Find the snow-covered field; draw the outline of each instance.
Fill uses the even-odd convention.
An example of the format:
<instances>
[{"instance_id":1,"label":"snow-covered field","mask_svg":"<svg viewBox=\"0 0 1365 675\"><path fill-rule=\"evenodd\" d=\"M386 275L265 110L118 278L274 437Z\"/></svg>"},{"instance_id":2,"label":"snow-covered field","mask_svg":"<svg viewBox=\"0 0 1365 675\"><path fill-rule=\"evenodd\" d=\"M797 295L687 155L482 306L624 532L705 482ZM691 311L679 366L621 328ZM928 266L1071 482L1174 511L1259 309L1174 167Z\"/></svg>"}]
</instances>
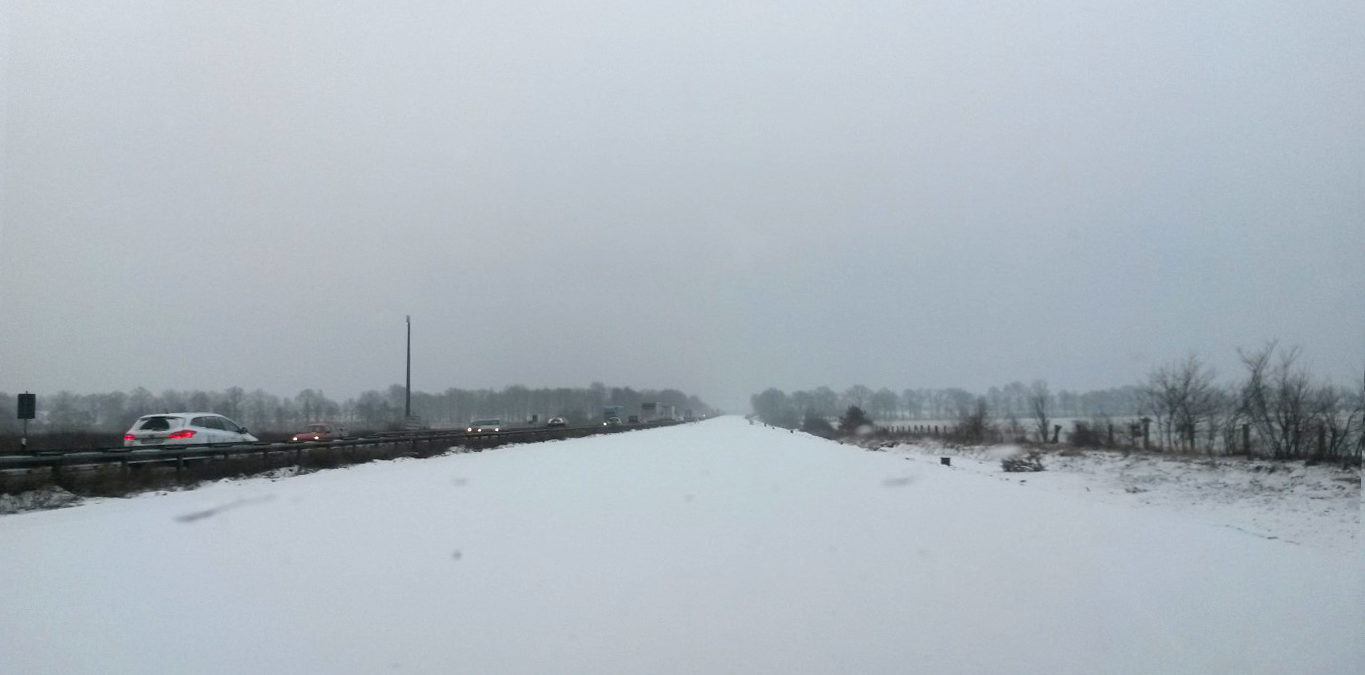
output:
<instances>
[{"instance_id":1,"label":"snow-covered field","mask_svg":"<svg viewBox=\"0 0 1365 675\"><path fill-rule=\"evenodd\" d=\"M426 459L375 463L299 476L221 482L191 491L92 501L70 508L0 517L0 672L844 673L1359 673L1365 663L1365 596L1359 539L1332 540L1343 527L1340 509L1318 510L1318 500L1359 506L1359 493L1290 489L1181 507L1204 473L1177 470L1178 480L1145 480L1146 492L1133 492L1100 461L1033 474L1002 474L995 459L961 457L943 468L932 449L902 448L876 453L724 417L699 424ZM1256 519L1280 509L1321 525L1290 532Z\"/></svg>"},{"instance_id":2,"label":"snow-covered field","mask_svg":"<svg viewBox=\"0 0 1365 675\"><path fill-rule=\"evenodd\" d=\"M1153 507L1175 514L1269 538L1347 554L1360 547L1361 508L1361 471L1328 464L1309 465L1304 462L1276 462L1238 457L1195 457L1097 450L1044 452L1041 457L1047 470L1033 473L1008 473L1001 471L1001 459L1026 452L1018 446L951 447L929 441L886 448L888 452L923 457L950 456L956 468L1044 490L1073 494L1118 505Z\"/></svg>"}]
</instances>

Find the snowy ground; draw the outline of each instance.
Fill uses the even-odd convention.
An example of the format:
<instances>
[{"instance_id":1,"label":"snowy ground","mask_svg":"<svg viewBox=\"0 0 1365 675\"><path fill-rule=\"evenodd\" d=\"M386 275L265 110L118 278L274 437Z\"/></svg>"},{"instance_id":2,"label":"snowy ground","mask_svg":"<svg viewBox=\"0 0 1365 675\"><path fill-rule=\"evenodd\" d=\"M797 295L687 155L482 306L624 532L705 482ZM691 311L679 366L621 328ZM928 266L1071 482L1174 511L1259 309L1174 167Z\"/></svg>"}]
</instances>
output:
<instances>
[{"instance_id":1,"label":"snowy ground","mask_svg":"<svg viewBox=\"0 0 1365 675\"><path fill-rule=\"evenodd\" d=\"M1148 507L1265 537L1332 551L1351 552L1361 547L1361 471L1323 464L1307 465L1303 462L1273 462L1235 457L1208 458L1093 450L1059 452L1050 450L1041 456L1047 470L1039 473L1006 473L1001 470L1001 459L1024 452L1019 446L953 447L929 442L888 447L887 452L921 457L950 456L956 468L1044 490L1068 493L1114 504Z\"/></svg>"},{"instance_id":2,"label":"snowy ground","mask_svg":"<svg viewBox=\"0 0 1365 675\"><path fill-rule=\"evenodd\" d=\"M1230 520L1133 500L1149 493L1111 493L1098 469L1003 475L963 458L944 468L922 450L873 452L723 418L693 425L439 457L369 464L299 476L221 482L192 491L87 502L73 508L0 516L0 672L843 673L1361 673L1365 598L1359 547L1291 543L1242 527L1263 505L1230 500L1220 513L1241 515ZM1283 496L1305 518L1316 517L1291 490Z\"/></svg>"}]
</instances>

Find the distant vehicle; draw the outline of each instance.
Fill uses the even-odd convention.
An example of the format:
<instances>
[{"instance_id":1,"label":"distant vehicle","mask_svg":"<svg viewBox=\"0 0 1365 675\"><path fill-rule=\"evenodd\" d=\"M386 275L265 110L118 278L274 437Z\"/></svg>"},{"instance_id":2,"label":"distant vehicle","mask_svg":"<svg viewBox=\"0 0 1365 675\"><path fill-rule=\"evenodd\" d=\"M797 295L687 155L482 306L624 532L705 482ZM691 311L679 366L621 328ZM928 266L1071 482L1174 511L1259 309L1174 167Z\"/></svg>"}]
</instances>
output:
<instances>
[{"instance_id":1,"label":"distant vehicle","mask_svg":"<svg viewBox=\"0 0 1365 675\"><path fill-rule=\"evenodd\" d=\"M603 426L612 427L618 427L622 425L621 419L618 417L612 416L614 417L609 417L603 422Z\"/></svg>"},{"instance_id":2,"label":"distant vehicle","mask_svg":"<svg viewBox=\"0 0 1365 675\"><path fill-rule=\"evenodd\" d=\"M339 440L345 438L343 430L332 427L330 424L320 423L308 425L306 430L296 434L291 437L291 441L297 442L314 441L322 441Z\"/></svg>"},{"instance_id":3,"label":"distant vehicle","mask_svg":"<svg viewBox=\"0 0 1365 675\"><path fill-rule=\"evenodd\" d=\"M247 429L234 421L218 414L203 412L180 412L148 415L138 418L122 438L124 447L178 446L217 443L234 443L255 442L259 439L250 434Z\"/></svg>"},{"instance_id":4,"label":"distant vehicle","mask_svg":"<svg viewBox=\"0 0 1365 675\"><path fill-rule=\"evenodd\" d=\"M677 417L676 410L676 406L664 404L659 402L643 402L641 405L641 411L640 420L646 423L671 422L675 421Z\"/></svg>"},{"instance_id":5,"label":"distant vehicle","mask_svg":"<svg viewBox=\"0 0 1365 675\"><path fill-rule=\"evenodd\" d=\"M563 427L567 425L567 421L561 417L553 417L546 421L546 427Z\"/></svg>"},{"instance_id":6,"label":"distant vehicle","mask_svg":"<svg viewBox=\"0 0 1365 675\"><path fill-rule=\"evenodd\" d=\"M471 433L494 432L503 430L503 424L500 419L492 418L472 421L465 431Z\"/></svg>"}]
</instances>

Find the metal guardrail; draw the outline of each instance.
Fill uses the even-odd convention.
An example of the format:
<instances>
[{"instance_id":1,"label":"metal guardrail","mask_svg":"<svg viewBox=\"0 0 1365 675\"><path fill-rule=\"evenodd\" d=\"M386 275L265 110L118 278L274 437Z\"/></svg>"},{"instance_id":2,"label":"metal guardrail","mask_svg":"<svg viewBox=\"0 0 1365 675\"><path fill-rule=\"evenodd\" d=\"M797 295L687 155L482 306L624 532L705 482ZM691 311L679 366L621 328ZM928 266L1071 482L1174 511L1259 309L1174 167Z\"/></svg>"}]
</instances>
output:
<instances>
[{"instance_id":1,"label":"metal guardrail","mask_svg":"<svg viewBox=\"0 0 1365 675\"><path fill-rule=\"evenodd\" d=\"M550 427L505 430L494 432L466 432L462 430L428 430L413 432L392 432L345 440L273 443L269 442L148 447L117 447L88 450L64 451L36 451L26 454L0 455L0 470L74 467L85 465L172 463L182 466L188 461L211 459L225 459L236 456L294 453L297 460L306 451L385 445L428 443L435 441L452 441L452 445L482 445L497 441L538 441L564 439L666 426L671 424L652 424L648 425L611 427L602 426Z\"/></svg>"}]
</instances>

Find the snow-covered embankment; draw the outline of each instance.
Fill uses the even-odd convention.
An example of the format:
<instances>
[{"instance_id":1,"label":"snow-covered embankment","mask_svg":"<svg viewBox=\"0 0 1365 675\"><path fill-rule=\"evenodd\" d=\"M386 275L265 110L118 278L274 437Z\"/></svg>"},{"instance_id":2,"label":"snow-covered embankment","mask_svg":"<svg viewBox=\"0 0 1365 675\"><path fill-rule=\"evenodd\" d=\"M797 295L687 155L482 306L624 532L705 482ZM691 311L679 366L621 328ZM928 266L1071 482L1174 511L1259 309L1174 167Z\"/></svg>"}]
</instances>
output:
<instances>
[{"instance_id":1,"label":"snow-covered embankment","mask_svg":"<svg viewBox=\"0 0 1365 675\"><path fill-rule=\"evenodd\" d=\"M179 672L778 673L1035 672L1064 673L1356 672L1361 662L1361 570L1355 554L1288 544L1171 513L1038 490L909 454L876 453L724 418L694 425L440 457L369 464L290 478L226 481L189 492L90 502L72 509L0 516L0 672Z\"/></svg>"}]
</instances>

